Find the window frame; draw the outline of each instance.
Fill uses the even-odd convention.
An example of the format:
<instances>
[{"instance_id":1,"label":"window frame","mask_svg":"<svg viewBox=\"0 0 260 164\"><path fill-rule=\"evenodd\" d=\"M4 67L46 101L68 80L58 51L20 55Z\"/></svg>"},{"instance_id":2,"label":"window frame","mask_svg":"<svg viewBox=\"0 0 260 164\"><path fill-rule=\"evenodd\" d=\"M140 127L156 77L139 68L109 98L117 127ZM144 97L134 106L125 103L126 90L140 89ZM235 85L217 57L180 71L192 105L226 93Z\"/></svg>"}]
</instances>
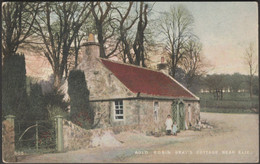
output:
<instances>
[{"instance_id":1,"label":"window frame","mask_svg":"<svg viewBox=\"0 0 260 164\"><path fill-rule=\"evenodd\" d=\"M113 107L114 111L114 121L124 121L125 118L124 113L125 113L124 110L124 105L123 100L115 100L114 103L114 109ZM118 114L116 113L117 109L118 111L122 111L123 114ZM118 116L122 116L123 118L122 119L116 118ZM119 108L117 108L118 105ZM117 101L117 105L116 103ZM122 101L122 105L121 103Z\"/></svg>"}]
</instances>

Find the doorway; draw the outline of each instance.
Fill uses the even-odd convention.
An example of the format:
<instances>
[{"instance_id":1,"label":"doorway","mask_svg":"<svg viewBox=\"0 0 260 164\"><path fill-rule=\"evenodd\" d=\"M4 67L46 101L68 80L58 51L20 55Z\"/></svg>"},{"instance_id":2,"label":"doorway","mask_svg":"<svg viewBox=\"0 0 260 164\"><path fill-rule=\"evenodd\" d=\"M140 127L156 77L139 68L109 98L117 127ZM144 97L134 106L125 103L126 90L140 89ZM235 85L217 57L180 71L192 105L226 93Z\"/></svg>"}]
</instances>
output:
<instances>
[{"instance_id":1,"label":"doorway","mask_svg":"<svg viewBox=\"0 0 260 164\"><path fill-rule=\"evenodd\" d=\"M172 116L173 122L176 122L178 126L178 131L183 130L187 129L185 127L185 108L184 108L185 106L183 101L181 100L174 100L172 104Z\"/></svg>"},{"instance_id":2,"label":"doorway","mask_svg":"<svg viewBox=\"0 0 260 164\"><path fill-rule=\"evenodd\" d=\"M154 103L154 121L157 122L158 122L158 115L159 107L159 103L160 102L156 101Z\"/></svg>"}]
</instances>

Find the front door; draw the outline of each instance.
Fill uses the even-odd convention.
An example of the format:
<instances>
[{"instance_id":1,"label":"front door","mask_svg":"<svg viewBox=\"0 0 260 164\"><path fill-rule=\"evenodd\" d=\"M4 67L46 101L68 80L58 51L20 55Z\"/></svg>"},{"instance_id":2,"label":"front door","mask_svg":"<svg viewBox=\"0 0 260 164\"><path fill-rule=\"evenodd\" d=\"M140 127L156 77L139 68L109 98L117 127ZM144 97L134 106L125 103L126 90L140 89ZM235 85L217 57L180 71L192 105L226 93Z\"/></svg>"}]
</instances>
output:
<instances>
[{"instance_id":1,"label":"front door","mask_svg":"<svg viewBox=\"0 0 260 164\"><path fill-rule=\"evenodd\" d=\"M180 127L180 130L185 130L185 112L184 103L183 102L179 102L179 106L180 120L179 118L180 122L180 126L179 124Z\"/></svg>"},{"instance_id":2,"label":"front door","mask_svg":"<svg viewBox=\"0 0 260 164\"><path fill-rule=\"evenodd\" d=\"M181 130L185 130L185 112L184 103L180 100L174 100L172 104L172 116L173 122L176 122L178 126L178 131Z\"/></svg>"}]
</instances>

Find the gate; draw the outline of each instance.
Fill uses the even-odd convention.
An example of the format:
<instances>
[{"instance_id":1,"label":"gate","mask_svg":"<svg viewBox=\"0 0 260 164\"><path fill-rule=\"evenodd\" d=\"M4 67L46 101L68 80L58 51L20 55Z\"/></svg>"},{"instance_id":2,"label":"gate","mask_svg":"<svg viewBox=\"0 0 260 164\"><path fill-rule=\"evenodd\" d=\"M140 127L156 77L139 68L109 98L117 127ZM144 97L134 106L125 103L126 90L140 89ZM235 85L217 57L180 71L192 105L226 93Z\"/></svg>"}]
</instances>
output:
<instances>
[{"instance_id":1,"label":"gate","mask_svg":"<svg viewBox=\"0 0 260 164\"><path fill-rule=\"evenodd\" d=\"M173 122L176 122L178 126L178 131L183 130L185 130L185 111L184 104L182 100L174 100L172 104L172 116Z\"/></svg>"},{"instance_id":2,"label":"gate","mask_svg":"<svg viewBox=\"0 0 260 164\"><path fill-rule=\"evenodd\" d=\"M55 121L45 120L40 120L38 121L15 121L15 148L16 152L22 152L26 154L39 153L48 153L55 152L56 150L56 130Z\"/></svg>"}]
</instances>

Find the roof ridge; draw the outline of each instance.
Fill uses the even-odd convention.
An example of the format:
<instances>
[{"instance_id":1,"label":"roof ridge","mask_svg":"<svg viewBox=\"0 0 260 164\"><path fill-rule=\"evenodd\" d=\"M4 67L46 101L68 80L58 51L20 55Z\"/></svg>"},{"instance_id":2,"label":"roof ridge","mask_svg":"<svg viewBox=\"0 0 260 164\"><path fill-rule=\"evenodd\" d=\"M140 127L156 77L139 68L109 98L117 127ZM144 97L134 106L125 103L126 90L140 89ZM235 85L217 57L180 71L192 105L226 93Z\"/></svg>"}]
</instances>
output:
<instances>
[{"instance_id":1,"label":"roof ridge","mask_svg":"<svg viewBox=\"0 0 260 164\"><path fill-rule=\"evenodd\" d=\"M104 60L118 64L120 64L134 67L144 69L150 71L152 71L160 73L166 75L162 72L157 70L155 70L148 68L135 65L126 63L124 63L112 60L101 58L98 59Z\"/></svg>"}]
</instances>

